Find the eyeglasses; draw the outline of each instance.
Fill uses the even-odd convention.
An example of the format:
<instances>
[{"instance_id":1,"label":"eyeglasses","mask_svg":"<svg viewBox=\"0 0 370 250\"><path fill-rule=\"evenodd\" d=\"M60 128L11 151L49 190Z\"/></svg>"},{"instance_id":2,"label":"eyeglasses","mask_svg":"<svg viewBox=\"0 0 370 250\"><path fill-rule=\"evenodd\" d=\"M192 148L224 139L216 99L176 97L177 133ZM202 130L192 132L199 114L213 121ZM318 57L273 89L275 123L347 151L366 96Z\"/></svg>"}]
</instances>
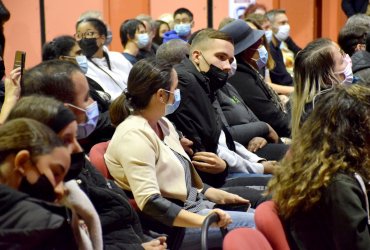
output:
<instances>
[{"instance_id":1,"label":"eyeglasses","mask_svg":"<svg viewBox=\"0 0 370 250\"><path fill-rule=\"evenodd\" d=\"M179 93L180 91L180 89L175 89L173 92L165 89L163 89L165 92L175 95Z\"/></svg>"},{"instance_id":2,"label":"eyeglasses","mask_svg":"<svg viewBox=\"0 0 370 250\"><path fill-rule=\"evenodd\" d=\"M78 33L74 34L74 36L76 40L80 40L84 38L94 38L96 33L97 34L99 33L95 31L88 31L84 33Z\"/></svg>"}]
</instances>

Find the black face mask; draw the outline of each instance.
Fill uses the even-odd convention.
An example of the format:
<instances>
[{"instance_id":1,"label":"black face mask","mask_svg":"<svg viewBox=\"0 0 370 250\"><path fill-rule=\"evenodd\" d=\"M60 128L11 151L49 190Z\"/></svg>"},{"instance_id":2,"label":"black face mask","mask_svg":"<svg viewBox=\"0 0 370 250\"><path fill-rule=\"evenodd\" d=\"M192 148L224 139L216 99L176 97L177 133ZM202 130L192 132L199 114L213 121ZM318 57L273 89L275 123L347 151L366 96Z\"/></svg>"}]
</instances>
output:
<instances>
[{"instance_id":1,"label":"black face mask","mask_svg":"<svg viewBox=\"0 0 370 250\"><path fill-rule=\"evenodd\" d=\"M91 58L97 51L99 48L97 44L97 38L84 38L79 41L78 42L78 43L82 50L84 54L87 58Z\"/></svg>"},{"instance_id":2,"label":"black face mask","mask_svg":"<svg viewBox=\"0 0 370 250\"><path fill-rule=\"evenodd\" d=\"M65 183L66 182L72 179L76 179L81 172L85 164L85 156L84 152L79 152L81 153L75 153L71 154L71 164L69 169L64 179Z\"/></svg>"},{"instance_id":3,"label":"black face mask","mask_svg":"<svg viewBox=\"0 0 370 250\"><path fill-rule=\"evenodd\" d=\"M24 178L23 178L20 185L19 190L20 191L29 195L34 198L50 202L54 202L56 199L56 195L54 191L54 187L53 186L47 177L43 174L42 174L34 184L30 184L25 176Z\"/></svg>"},{"instance_id":4,"label":"black face mask","mask_svg":"<svg viewBox=\"0 0 370 250\"><path fill-rule=\"evenodd\" d=\"M210 80L210 88L212 92L214 92L223 87L226 83L228 79L228 74L212 64L211 64L209 69L205 74Z\"/></svg>"},{"instance_id":5,"label":"black face mask","mask_svg":"<svg viewBox=\"0 0 370 250\"><path fill-rule=\"evenodd\" d=\"M156 37L153 39L153 43L154 43L158 45L164 44L163 43L163 38L161 37Z\"/></svg>"},{"instance_id":6,"label":"black face mask","mask_svg":"<svg viewBox=\"0 0 370 250\"><path fill-rule=\"evenodd\" d=\"M214 92L223 87L226 83L228 79L228 73L223 71L217 67L212 64L209 64L208 62L202 54L202 56L204 60L209 66L209 70L206 72L204 73L203 71L202 73L209 78L210 82L210 88L211 92Z\"/></svg>"}]
</instances>

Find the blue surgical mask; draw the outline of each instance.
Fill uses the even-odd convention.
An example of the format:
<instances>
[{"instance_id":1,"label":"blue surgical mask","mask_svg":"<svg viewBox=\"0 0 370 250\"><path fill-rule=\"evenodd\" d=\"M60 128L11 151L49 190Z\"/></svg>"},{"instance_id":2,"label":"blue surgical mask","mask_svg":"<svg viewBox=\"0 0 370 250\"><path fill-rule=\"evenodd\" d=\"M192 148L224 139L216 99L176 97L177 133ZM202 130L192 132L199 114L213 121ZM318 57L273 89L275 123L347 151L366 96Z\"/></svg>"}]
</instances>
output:
<instances>
[{"instance_id":1,"label":"blue surgical mask","mask_svg":"<svg viewBox=\"0 0 370 250\"><path fill-rule=\"evenodd\" d=\"M190 34L191 30L191 24L189 23L185 23L181 24L176 24L174 27L175 32L181 37L185 37Z\"/></svg>"},{"instance_id":2,"label":"blue surgical mask","mask_svg":"<svg viewBox=\"0 0 370 250\"><path fill-rule=\"evenodd\" d=\"M268 59L268 53L265 47L263 46L262 46L256 50L259 52L259 59L255 61L257 62L256 63L259 69L261 69L265 67L267 63Z\"/></svg>"},{"instance_id":3,"label":"blue surgical mask","mask_svg":"<svg viewBox=\"0 0 370 250\"><path fill-rule=\"evenodd\" d=\"M112 40L112 31L111 30L107 30L107 36L104 44L105 46L109 46L111 44Z\"/></svg>"},{"instance_id":4,"label":"blue surgical mask","mask_svg":"<svg viewBox=\"0 0 370 250\"><path fill-rule=\"evenodd\" d=\"M142 34L138 34L137 36L138 44L137 44L139 49L145 48L149 43L149 37L148 33L144 33Z\"/></svg>"},{"instance_id":5,"label":"blue surgical mask","mask_svg":"<svg viewBox=\"0 0 370 250\"><path fill-rule=\"evenodd\" d=\"M71 104L66 104L72 107L81 111L85 112L87 120L85 123L82 123L78 124L77 137L77 139L83 139L87 137L95 130L99 116L99 111L98 106L96 101L95 101L89 105L85 110L81 108Z\"/></svg>"},{"instance_id":6,"label":"blue surgical mask","mask_svg":"<svg viewBox=\"0 0 370 250\"><path fill-rule=\"evenodd\" d=\"M166 104L165 115L165 116L170 114L174 113L179 106L181 101L181 98L180 89L176 89L173 93L174 94L174 98L175 100L173 104ZM171 93L173 92L171 92L166 90L166 92Z\"/></svg>"},{"instance_id":7,"label":"blue surgical mask","mask_svg":"<svg viewBox=\"0 0 370 250\"><path fill-rule=\"evenodd\" d=\"M86 56L82 55L80 56L76 56L76 60L81 70L84 74L86 74L88 70L88 61Z\"/></svg>"}]
</instances>

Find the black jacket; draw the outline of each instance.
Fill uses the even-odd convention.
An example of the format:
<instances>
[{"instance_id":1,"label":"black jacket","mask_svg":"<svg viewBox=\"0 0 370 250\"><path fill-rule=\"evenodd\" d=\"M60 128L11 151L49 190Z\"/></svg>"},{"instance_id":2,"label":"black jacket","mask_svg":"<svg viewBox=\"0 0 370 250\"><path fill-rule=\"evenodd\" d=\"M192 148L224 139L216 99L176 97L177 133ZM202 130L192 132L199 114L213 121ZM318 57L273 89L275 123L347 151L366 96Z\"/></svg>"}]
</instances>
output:
<instances>
[{"instance_id":1,"label":"black jacket","mask_svg":"<svg viewBox=\"0 0 370 250\"><path fill-rule=\"evenodd\" d=\"M307 212L298 212L289 219L285 221L285 226L289 243L292 250L298 249L317 250L329 250L333 249L340 250L370 250L370 238L368 221L365 198L359 184L354 177L339 172L332 180L328 187L322 190L322 195L319 202L311 209Z\"/></svg>"},{"instance_id":2,"label":"black jacket","mask_svg":"<svg viewBox=\"0 0 370 250\"><path fill-rule=\"evenodd\" d=\"M270 71L270 77L272 82L274 83L283 85L288 86L292 86L293 84L293 80L290 74L287 72L282 52L280 48L280 42L279 42L276 47L272 42L269 43L270 49L270 53L272 57L275 62L275 67L271 70ZM292 41L289 41L289 42L288 46L292 46ZM296 51L297 51L297 48L292 48Z\"/></svg>"},{"instance_id":3,"label":"black jacket","mask_svg":"<svg viewBox=\"0 0 370 250\"><path fill-rule=\"evenodd\" d=\"M342 8L346 15L349 17L356 14L361 13L366 13L367 7L369 2L367 1L369 0L342 0Z\"/></svg>"},{"instance_id":4,"label":"black jacket","mask_svg":"<svg viewBox=\"0 0 370 250\"><path fill-rule=\"evenodd\" d=\"M287 45L289 50L291 50L294 54L295 57L297 54L302 48L299 47L293 40L290 36L285 40L285 42Z\"/></svg>"},{"instance_id":5,"label":"black jacket","mask_svg":"<svg viewBox=\"0 0 370 250\"><path fill-rule=\"evenodd\" d=\"M77 249L72 230L67 220L71 216L66 208L34 199L23 193L8 187L0 184L0 249L52 249Z\"/></svg>"},{"instance_id":6,"label":"black jacket","mask_svg":"<svg viewBox=\"0 0 370 250\"><path fill-rule=\"evenodd\" d=\"M194 152L203 151L217 153L218 142L221 132L222 126L222 122L217 112L211 104L216 100L215 93L210 92L209 83L209 79L197 70L192 62L186 58L179 64L175 66L179 80L178 87L181 91L181 103L177 110L172 114L167 116L175 125L177 129L181 131L186 137L194 142L193 148ZM203 182L215 187L219 187L224 184L228 171L227 167L223 172L218 174L210 174L198 170L198 172L203 181Z\"/></svg>"},{"instance_id":7,"label":"black jacket","mask_svg":"<svg viewBox=\"0 0 370 250\"><path fill-rule=\"evenodd\" d=\"M269 134L269 130L268 126L265 122L261 122L249 108L244 102L235 88L231 84L227 83L224 87L217 91L216 95L217 99L220 104L222 111L227 123L227 128L232 136L233 139L243 145L248 145L249 141L255 137L265 137Z\"/></svg>"},{"instance_id":8,"label":"black jacket","mask_svg":"<svg viewBox=\"0 0 370 250\"><path fill-rule=\"evenodd\" d=\"M95 167L87 160L83 169L78 177L81 189L85 192L93 204L100 218L103 234L104 249L108 250L123 249L143 249L141 243L151 240L145 236L144 236L138 216L129 203L128 198L123 190L118 187L113 181L107 181Z\"/></svg>"},{"instance_id":9,"label":"black jacket","mask_svg":"<svg viewBox=\"0 0 370 250\"><path fill-rule=\"evenodd\" d=\"M212 106L212 103L215 99L215 94L210 91L208 78L198 71L190 60L186 58L179 64L174 67L178 75L178 87L181 91L181 103L177 110L171 115L166 116L175 124L177 129L181 131L186 137L194 142L194 151L206 151L216 153L217 147L222 125L217 113Z\"/></svg>"},{"instance_id":10,"label":"black jacket","mask_svg":"<svg viewBox=\"0 0 370 250\"><path fill-rule=\"evenodd\" d=\"M359 82L362 83L367 84L365 85L370 86L370 53L367 51L359 51L355 53L351 56L352 62L352 69L355 76L359 77Z\"/></svg>"},{"instance_id":11,"label":"black jacket","mask_svg":"<svg viewBox=\"0 0 370 250\"><path fill-rule=\"evenodd\" d=\"M272 95L268 90L266 84L261 76L250 66L239 60L238 62L236 74L228 80L235 88L243 99L245 103L253 112L258 118L258 119L267 123L274 128L277 133L280 137L290 137L290 115L282 110L277 104Z\"/></svg>"}]
</instances>

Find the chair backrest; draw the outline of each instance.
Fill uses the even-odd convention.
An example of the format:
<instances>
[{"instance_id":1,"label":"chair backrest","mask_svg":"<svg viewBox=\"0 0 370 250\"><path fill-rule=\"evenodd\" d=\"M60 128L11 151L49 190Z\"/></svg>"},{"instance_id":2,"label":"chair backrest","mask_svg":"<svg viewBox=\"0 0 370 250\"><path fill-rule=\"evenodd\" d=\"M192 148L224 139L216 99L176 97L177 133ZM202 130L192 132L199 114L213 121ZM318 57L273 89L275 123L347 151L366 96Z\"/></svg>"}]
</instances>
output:
<instances>
[{"instance_id":1,"label":"chair backrest","mask_svg":"<svg viewBox=\"0 0 370 250\"><path fill-rule=\"evenodd\" d=\"M262 203L256 208L255 213L255 220L256 226L259 231L263 233L263 234L269 242L271 246L275 250L288 250L290 249L285 233L283 225L279 217L277 207L274 201L267 201Z\"/></svg>"},{"instance_id":2,"label":"chair backrest","mask_svg":"<svg viewBox=\"0 0 370 250\"><path fill-rule=\"evenodd\" d=\"M231 231L226 235L223 241L223 250L271 250L273 249L265 237L262 233L255 229L247 228L239 228Z\"/></svg>"},{"instance_id":3,"label":"chair backrest","mask_svg":"<svg viewBox=\"0 0 370 250\"><path fill-rule=\"evenodd\" d=\"M109 144L109 141L105 142L102 142L95 145L91 148L89 155L90 160L95 167L100 171L105 178L112 179L104 159L104 155L106 151Z\"/></svg>"}]
</instances>

